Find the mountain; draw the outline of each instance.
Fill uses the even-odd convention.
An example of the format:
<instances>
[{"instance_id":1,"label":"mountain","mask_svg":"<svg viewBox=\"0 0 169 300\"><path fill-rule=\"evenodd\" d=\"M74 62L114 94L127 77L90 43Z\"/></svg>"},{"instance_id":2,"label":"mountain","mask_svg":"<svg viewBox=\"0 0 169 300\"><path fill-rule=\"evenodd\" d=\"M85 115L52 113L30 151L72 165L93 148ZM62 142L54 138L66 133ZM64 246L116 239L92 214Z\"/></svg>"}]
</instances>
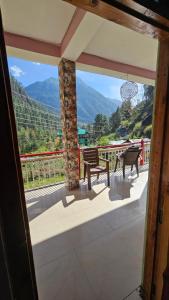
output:
<instances>
[{"instance_id":1,"label":"mountain","mask_svg":"<svg viewBox=\"0 0 169 300\"><path fill-rule=\"evenodd\" d=\"M38 81L26 87L25 86L25 90L29 96L41 102L46 105L48 105L54 107L58 111L60 110L59 95L59 83L57 79L53 78L50 78L44 81Z\"/></svg>"},{"instance_id":2,"label":"mountain","mask_svg":"<svg viewBox=\"0 0 169 300\"><path fill-rule=\"evenodd\" d=\"M100 93L91 87L87 85L79 78L77 78L77 107L78 119L82 122L93 122L96 115L100 113L109 116L117 109L117 107L121 105L121 102L118 100L105 97ZM49 105L56 108L57 112L60 110L59 89L59 83L57 79L53 78L50 78L44 81L39 81L32 84L26 87L25 89L28 95L33 98L44 104Z\"/></svg>"}]
</instances>

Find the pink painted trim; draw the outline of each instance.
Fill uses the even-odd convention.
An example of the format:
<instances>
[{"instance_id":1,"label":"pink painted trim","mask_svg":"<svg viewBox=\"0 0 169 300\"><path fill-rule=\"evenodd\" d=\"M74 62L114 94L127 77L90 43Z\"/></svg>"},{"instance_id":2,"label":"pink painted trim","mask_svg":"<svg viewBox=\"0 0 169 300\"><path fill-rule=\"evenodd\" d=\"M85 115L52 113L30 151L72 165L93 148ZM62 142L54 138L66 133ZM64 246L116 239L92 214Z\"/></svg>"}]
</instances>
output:
<instances>
[{"instance_id":1,"label":"pink painted trim","mask_svg":"<svg viewBox=\"0 0 169 300\"><path fill-rule=\"evenodd\" d=\"M63 54L69 43L76 31L81 22L84 17L86 13L87 12L82 9L78 8L77 7L71 21L65 34L61 44L61 55Z\"/></svg>"},{"instance_id":2,"label":"pink painted trim","mask_svg":"<svg viewBox=\"0 0 169 300\"><path fill-rule=\"evenodd\" d=\"M41 53L42 54L56 57L60 57L60 45L57 45L46 42L41 41L31 38L7 32L5 32L5 41L6 45L16 48L17 48L33 52Z\"/></svg>"},{"instance_id":3,"label":"pink painted trim","mask_svg":"<svg viewBox=\"0 0 169 300\"><path fill-rule=\"evenodd\" d=\"M130 65L118 62L113 61L96 56L91 54L83 53L82 53L78 59L77 62L84 64L102 68L111 70L128 74L142 77L154 80L156 79L156 73L157 72L146 69L135 66Z\"/></svg>"},{"instance_id":4,"label":"pink painted trim","mask_svg":"<svg viewBox=\"0 0 169 300\"><path fill-rule=\"evenodd\" d=\"M126 64L105 59L92 54L82 53L78 59L77 62L93 66L124 73L142 77L154 80L156 79L156 73L157 72L146 69ZM5 39L6 45L16 48L17 48L33 52L51 56L56 57L61 57L61 49L60 45L57 45L37 40L23 36L7 32L5 32ZM79 12L78 14L82 13ZM77 22L76 25L77 27Z\"/></svg>"}]
</instances>

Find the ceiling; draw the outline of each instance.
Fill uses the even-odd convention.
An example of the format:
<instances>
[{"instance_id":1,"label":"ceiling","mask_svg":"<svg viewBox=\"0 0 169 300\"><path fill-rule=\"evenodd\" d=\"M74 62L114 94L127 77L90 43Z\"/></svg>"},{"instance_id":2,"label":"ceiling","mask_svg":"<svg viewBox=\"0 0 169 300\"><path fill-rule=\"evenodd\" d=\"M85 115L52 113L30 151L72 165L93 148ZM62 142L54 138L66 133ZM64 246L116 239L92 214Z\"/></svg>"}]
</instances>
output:
<instances>
[{"instance_id":1,"label":"ceiling","mask_svg":"<svg viewBox=\"0 0 169 300\"><path fill-rule=\"evenodd\" d=\"M87 54L101 58L109 61L117 62L152 71L156 71L156 67L158 47L158 41L142 34L138 33L119 25L87 12L81 18L80 22L76 20L71 27L71 23L74 18L77 8L61 0L0 0L3 22L5 31L26 37L60 46L62 51L62 45L66 35L68 42L61 56L73 60L77 62L81 54ZM60 57L52 57L45 55L44 60L42 54L35 53L29 49L19 49L19 47L8 47L8 55L13 55L28 59L58 64ZM108 75L115 74L118 78L118 70L114 70L111 66L111 73L106 66L101 67L96 65L91 67L91 71L95 71L106 74L106 69ZM78 63L79 68L90 70L90 65L86 62L84 67ZM127 75L124 70L119 70L119 77L121 78ZM142 82L144 76L136 76L138 81ZM133 76L137 74L128 74Z\"/></svg>"},{"instance_id":2,"label":"ceiling","mask_svg":"<svg viewBox=\"0 0 169 300\"><path fill-rule=\"evenodd\" d=\"M6 31L33 38L43 41L50 42L54 44L59 44L62 40L72 18L76 8L75 7L60 0L0 0L3 19L4 27Z\"/></svg>"},{"instance_id":3,"label":"ceiling","mask_svg":"<svg viewBox=\"0 0 169 300\"><path fill-rule=\"evenodd\" d=\"M156 70L157 51L158 45L158 41L149 37L139 33L126 28L120 25L113 23L109 21L105 20L101 27L99 29L94 37L85 50L85 52L90 54L94 54L101 57L105 57L111 60L115 61L119 61L126 64L133 65L151 70Z\"/></svg>"}]
</instances>

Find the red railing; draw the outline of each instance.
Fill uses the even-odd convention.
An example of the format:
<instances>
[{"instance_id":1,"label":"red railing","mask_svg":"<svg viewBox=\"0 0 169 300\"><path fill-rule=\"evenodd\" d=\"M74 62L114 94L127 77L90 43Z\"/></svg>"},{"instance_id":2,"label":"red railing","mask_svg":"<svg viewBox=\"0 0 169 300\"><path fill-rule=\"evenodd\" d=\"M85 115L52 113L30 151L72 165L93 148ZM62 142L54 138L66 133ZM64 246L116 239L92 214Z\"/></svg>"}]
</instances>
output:
<instances>
[{"instance_id":1,"label":"red railing","mask_svg":"<svg viewBox=\"0 0 169 300\"><path fill-rule=\"evenodd\" d=\"M95 148L100 149L107 149L122 148L130 146L133 144L135 145L138 144L138 145L141 144L141 148L143 149L143 144L148 143L150 142L144 142L142 139L141 142L127 143L111 145L99 146L95 146ZM20 158L38 157L44 156L48 156L58 154L63 154L65 150L63 149L61 150L60 150L49 152L32 153L24 154L20 154ZM79 148L78 146L78 150L79 149L81 153L83 149L84 148Z\"/></svg>"},{"instance_id":2,"label":"red railing","mask_svg":"<svg viewBox=\"0 0 169 300\"><path fill-rule=\"evenodd\" d=\"M20 158L24 158L35 157L48 156L57 154L61 154L64 153L64 150L56 150L58 151L48 152L34 153L24 154L20 154Z\"/></svg>"},{"instance_id":3,"label":"red railing","mask_svg":"<svg viewBox=\"0 0 169 300\"><path fill-rule=\"evenodd\" d=\"M50 152L35 153L23 154L20 155L25 186L26 189L45 185L62 181L64 181L64 159L63 157L64 149ZM144 142L143 140L141 141L137 141L133 143L127 143L111 145L100 146L96 146L99 150L100 155L109 159L110 161L110 168L113 169L114 167L116 155L122 152L126 149L133 144L138 145L142 148L142 152L140 160L140 165L143 165L144 163L148 163L149 159L150 145L149 141ZM80 179L83 169L83 157L82 152L83 148L78 147L79 174Z\"/></svg>"}]
</instances>

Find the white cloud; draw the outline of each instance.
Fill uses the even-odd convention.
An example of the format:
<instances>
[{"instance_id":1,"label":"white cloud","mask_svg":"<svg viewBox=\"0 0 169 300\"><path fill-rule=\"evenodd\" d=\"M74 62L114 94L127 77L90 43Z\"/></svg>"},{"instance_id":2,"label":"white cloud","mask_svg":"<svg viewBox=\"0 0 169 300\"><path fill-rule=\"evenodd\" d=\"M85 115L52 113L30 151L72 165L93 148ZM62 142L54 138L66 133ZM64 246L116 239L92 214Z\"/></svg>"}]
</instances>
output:
<instances>
[{"instance_id":1,"label":"white cloud","mask_svg":"<svg viewBox=\"0 0 169 300\"><path fill-rule=\"evenodd\" d=\"M38 62L31 62L36 65L42 65Z\"/></svg>"},{"instance_id":2,"label":"white cloud","mask_svg":"<svg viewBox=\"0 0 169 300\"><path fill-rule=\"evenodd\" d=\"M11 66L10 69L12 73L15 77L19 77L25 74L25 72L23 72L23 70L17 66L15 65L13 66Z\"/></svg>"}]
</instances>

